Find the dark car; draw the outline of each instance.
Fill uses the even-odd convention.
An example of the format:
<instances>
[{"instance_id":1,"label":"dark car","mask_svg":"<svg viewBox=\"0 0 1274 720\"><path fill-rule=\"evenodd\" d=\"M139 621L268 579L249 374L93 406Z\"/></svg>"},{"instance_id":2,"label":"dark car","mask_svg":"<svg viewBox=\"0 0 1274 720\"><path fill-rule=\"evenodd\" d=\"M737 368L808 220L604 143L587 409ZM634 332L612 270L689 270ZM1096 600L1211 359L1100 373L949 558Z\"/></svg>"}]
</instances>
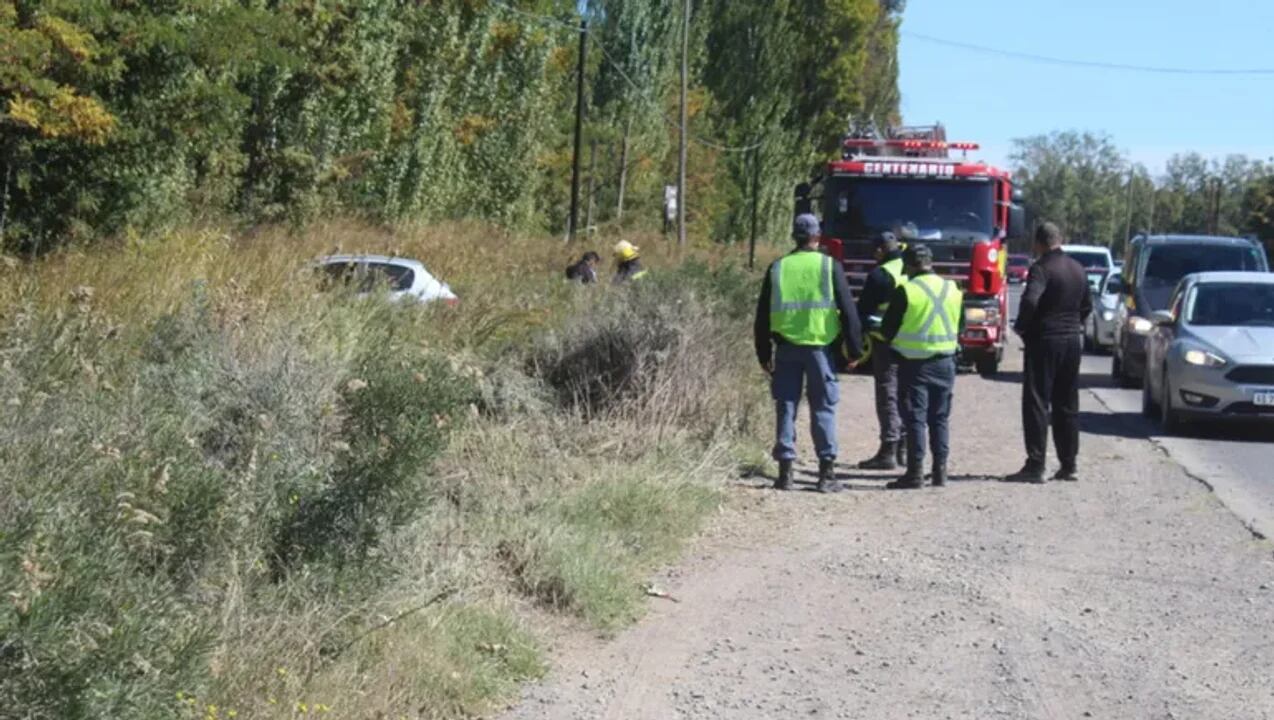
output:
<instances>
[{"instance_id":1,"label":"dark car","mask_svg":"<svg viewBox=\"0 0 1274 720\"><path fill-rule=\"evenodd\" d=\"M1174 291L1181 279L1193 273L1227 271L1268 272L1268 263L1263 247L1257 242L1243 238L1186 235L1152 236L1139 235L1129 243L1123 270L1124 283L1117 307L1114 345L1112 349L1112 377L1124 387L1138 387L1144 374L1146 359L1146 338L1156 328L1150 316L1155 312L1168 309Z\"/></svg>"}]
</instances>

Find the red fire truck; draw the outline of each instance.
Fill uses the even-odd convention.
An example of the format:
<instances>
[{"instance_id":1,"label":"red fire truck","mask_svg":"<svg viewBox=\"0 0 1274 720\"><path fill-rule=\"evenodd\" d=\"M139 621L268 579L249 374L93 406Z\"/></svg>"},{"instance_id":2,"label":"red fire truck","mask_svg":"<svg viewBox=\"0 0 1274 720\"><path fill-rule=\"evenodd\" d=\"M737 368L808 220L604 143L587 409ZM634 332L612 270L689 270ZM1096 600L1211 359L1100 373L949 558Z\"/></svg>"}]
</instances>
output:
<instances>
[{"instance_id":1,"label":"red fire truck","mask_svg":"<svg viewBox=\"0 0 1274 720\"><path fill-rule=\"evenodd\" d=\"M824 174L796 187L798 213L821 208L824 250L841 262L856 295L875 264L873 237L882 231L907 229L933 250L936 271L958 283L964 292L965 327L961 335L960 363L985 375L995 374L1002 359L1008 331L1008 300L1006 269L1009 240L1024 237L1025 217L1008 171L962 157L979 148L976 143L948 142L942 125L895 128L878 138L852 134L843 140L842 159L828 164ZM962 158L950 158L951 151L961 152Z\"/></svg>"}]
</instances>

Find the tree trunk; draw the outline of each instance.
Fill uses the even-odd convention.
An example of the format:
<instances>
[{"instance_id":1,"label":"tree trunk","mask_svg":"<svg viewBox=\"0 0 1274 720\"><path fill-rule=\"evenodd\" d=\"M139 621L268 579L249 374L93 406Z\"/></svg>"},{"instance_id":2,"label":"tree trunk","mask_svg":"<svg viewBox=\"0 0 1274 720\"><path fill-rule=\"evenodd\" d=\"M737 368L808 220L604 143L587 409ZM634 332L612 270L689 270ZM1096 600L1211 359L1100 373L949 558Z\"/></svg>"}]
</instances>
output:
<instances>
[{"instance_id":1,"label":"tree trunk","mask_svg":"<svg viewBox=\"0 0 1274 720\"><path fill-rule=\"evenodd\" d=\"M616 211L616 220L621 222L623 218L628 168L628 161L632 121L631 115L626 119L621 146L619 164L618 193Z\"/></svg>"}]
</instances>

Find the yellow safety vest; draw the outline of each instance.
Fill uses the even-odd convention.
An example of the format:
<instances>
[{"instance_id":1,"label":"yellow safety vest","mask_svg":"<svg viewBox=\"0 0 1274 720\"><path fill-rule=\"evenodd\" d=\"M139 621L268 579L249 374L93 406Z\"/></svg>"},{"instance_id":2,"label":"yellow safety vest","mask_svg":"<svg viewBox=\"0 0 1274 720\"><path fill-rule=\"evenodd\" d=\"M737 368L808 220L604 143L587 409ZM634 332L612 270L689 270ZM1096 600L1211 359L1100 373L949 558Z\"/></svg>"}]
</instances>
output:
<instances>
[{"instance_id":1,"label":"yellow safety vest","mask_svg":"<svg viewBox=\"0 0 1274 720\"><path fill-rule=\"evenodd\" d=\"M770 330L794 345L809 346L829 346L839 335L838 311L835 304L833 275L835 263L830 257L814 251L800 251L787 256L775 262L770 268Z\"/></svg>"},{"instance_id":2,"label":"yellow safety vest","mask_svg":"<svg viewBox=\"0 0 1274 720\"><path fill-rule=\"evenodd\" d=\"M872 326L868 334L875 340L884 341L884 337L880 329L880 324L888 311L889 301L888 295L885 300L879 304L870 319ZM894 279L895 288L899 287L906 281L903 261L901 257L882 263L879 267Z\"/></svg>"},{"instance_id":3,"label":"yellow safety vest","mask_svg":"<svg viewBox=\"0 0 1274 720\"><path fill-rule=\"evenodd\" d=\"M963 297L962 293L953 282L934 274L925 274L913 278L903 285L907 300L907 310L891 346L902 356L909 359L924 359L945 355L953 355L957 352L959 340L958 331Z\"/></svg>"}]
</instances>

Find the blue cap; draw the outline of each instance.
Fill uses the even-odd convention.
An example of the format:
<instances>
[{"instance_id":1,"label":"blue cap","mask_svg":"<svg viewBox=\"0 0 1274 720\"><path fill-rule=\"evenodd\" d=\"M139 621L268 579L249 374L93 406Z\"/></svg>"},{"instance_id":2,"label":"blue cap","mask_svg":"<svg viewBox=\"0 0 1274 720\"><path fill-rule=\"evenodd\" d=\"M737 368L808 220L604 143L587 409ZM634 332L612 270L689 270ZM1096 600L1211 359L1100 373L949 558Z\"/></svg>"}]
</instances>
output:
<instances>
[{"instance_id":1,"label":"blue cap","mask_svg":"<svg viewBox=\"0 0 1274 720\"><path fill-rule=\"evenodd\" d=\"M820 222L816 216L812 214L806 213L797 216L794 221L793 230L793 238L799 241L803 241L817 236L821 234Z\"/></svg>"}]
</instances>

